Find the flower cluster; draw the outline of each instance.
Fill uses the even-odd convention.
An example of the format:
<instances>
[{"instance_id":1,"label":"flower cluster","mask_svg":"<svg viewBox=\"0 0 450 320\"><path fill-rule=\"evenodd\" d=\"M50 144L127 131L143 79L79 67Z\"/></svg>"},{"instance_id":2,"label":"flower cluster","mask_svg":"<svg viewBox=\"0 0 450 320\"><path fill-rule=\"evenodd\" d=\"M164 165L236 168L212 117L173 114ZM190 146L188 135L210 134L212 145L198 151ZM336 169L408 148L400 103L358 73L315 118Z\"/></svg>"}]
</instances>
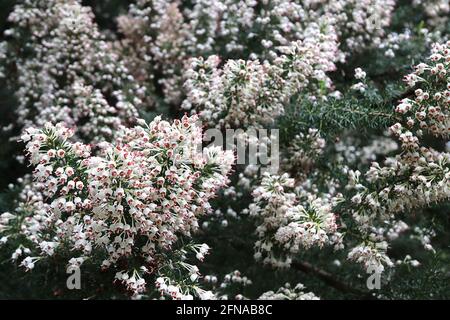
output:
<instances>
[{"instance_id":1,"label":"flower cluster","mask_svg":"<svg viewBox=\"0 0 450 320\"><path fill-rule=\"evenodd\" d=\"M128 71L119 55L104 38L99 31L90 8L81 5L81 1L75 0L65 1L51 0L47 1L25 0L17 4L9 17L12 27L5 31L7 41L1 45L0 59L4 56L5 64L8 74L7 80L14 89L19 104L16 112L18 125L22 127L36 126L41 127L47 122L64 122L70 126L79 125L81 138L88 142L93 138L100 140L111 140L115 129L137 116L137 109L142 103L143 90Z\"/></svg>"},{"instance_id":2,"label":"flower cluster","mask_svg":"<svg viewBox=\"0 0 450 320\"><path fill-rule=\"evenodd\" d=\"M239 300L248 299L241 293L244 288L253 284L252 280L247 277L248 276L243 276L238 269L223 276L222 282L218 283L218 278L214 275L206 275L204 278L205 283L210 285L217 298L221 300L227 300L231 297L233 299Z\"/></svg>"},{"instance_id":3,"label":"flower cluster","mask_svg":"<svg viewBox=\"0 0 450 320\"><path fill-rule=\"evenodd\" d=\"M253 191L254 202L249 207L251 215L260 217L262 221L256 230L259 239L255 244L255 256L257 260L264 258L264 263L282 266L289 266L291 259L289 254L285 261L278 260L274 253L274 248L279 247L293 255L301 250L305 250L314 246L321 247L328 244L334 244L337 233L336 215L331 211L335 199L320 198L312 194L296 194L294 188L294 180L286 174L279 176L272 176L265 173L260 186Z\"/></svg>"},{"instance_id":4,"label":"flower cluster","mask_svg":"<svg viewBox=\"0 0 450 320\"><path fill-rule=\"evenodd\" d=\"M401 153L393 157L387 157L383 164L374 161L365 175L365 181L359 177L359 172L354 176L352 184L357 191L351 200L355 206L352 214L360 229L366 234L374 231L373 222L377 219L392 219L394 214L450 198L450 154L425 146L421 140L427 134L441 138L448 139L450 127L449 115L450 91L448 73L450 65L450 42L446 43L434 45L428 64L420 63L415 67L415 71L404 78L407 84L415 87L414 94L414 99L404 98L395 108L395 113L399 115L399 121L390 127L390 133L400 141ZM356 261L363 262L366 267L370 264L379 264L392 265L389 259L378 249L382 247L386 250L387 244L382 238L367 245L354 248L349 254L349 258Z\"/></svg>"},{"instance_id":5,"label":"flower cluster","mask_svg":"<svg viewBox=\"0 0 450 320\"><path fill-rule=\"evenodd\" d=\"M384 28L389 25L395 1L391 0L369 0L365 1L347 0L332 1L326 0L303 1L281 0L259 2L255 1L219 0L209 1L195 0L190 7L184 8L176 1L167 3L163 1L140 0L130 6L128 14L122 17L121 26L124 34L133 40L139 33L148 39L141 44L152 42L157 48L146 52L146 58L167 55L174 57L173 53L182 51L191 55L209 55L224 52L225 56L237 55L244 59L252 57L268 58L276 47L293 41L316 37L320 37L324 42L333 41L340 37L347 48L354 49L363 47L371 41L375 44L384 34ZM173 40L168 46L167 38Z\"/></svg>"},{"instance_id":6,"label":"flower cluster","mask_svg":"<svg viewBox=\"0 0 450 320\"><path fill-rule=\"evenodd\" d=\"M448 16L450 12L450 4L448 0L430 0L426 1L422 0L413 0L413 6L419 7L425 12L428 22L432 26L441 26L448 22Z\"/></svg>"},{"instance_id":7,"label":"flower cluster","mask_svg":"<svg viewBox=\"0 0 450 320\"><path fill-rule=\"evenodd\" d=\"M362 164L371 162L364 174L345 166L340 169L349 176L346 185L337 184L337 188L345 187L345 191L352 196L347 200L336 194L335 188L330 184L329 192L322 195L309 181L307 170L299 180L290 179L286 174L279 176L264 176L259 186L253 191L254 203L250 205L250 212L264 220L256 229L259 239L255 246L257 259L264 257L264 262L280 266L290 265L292 256L283 261L276 261L272 252L281 250L291 255L316 245L320 247L333 242L336 248L343 248L343 235L351 228L352 237L348 240L349 248L348 259L363 264L366 269L374 267L381 271L387 266L391 268L394 264L387 255L388 244L409 228L396 220L395 214L417 208L449 198L450 182L450 154L424 145L422 138L427 135L448 139L449 133L449 86L448 79L450 43L434 45L428 64L422 63L416 66L413 73L404 77L408 85L415 86L414 99L405 98L395 107L394 114L398 122L390 127L390 134L399 141L400 149L393 157L388 154L397 150L396 143L390 139L383 137L371 145L362 148L359 155L354 146L352 151L344 149ZM341 234L337 230L335 211L345 215ZM298 152L305 152L309 149L293 140L290 148L297 146ZM355 70L356 78L364 79L366 75L361 69ZM376 161L376 154L386 156L381 164ZM350 164L355 160L344 154L346 163ZM359 238L359 244L352 243ZM319 151L324 147L319 144Z\"/></svg>"},{"instance_id":8,"label":"flower cluster","mask_svg":"<svg viewBox=\"0 0 450 320\"><path fill-rule=\"evenodd\" d=\"M119 29L124 36L118 45L130 70L136 78L141 80L154 95L159 95L153 79L155 73L162 74L157 83L161 86L164 101L178 109L180 102L187 96L182 105L183 109L191 109L210 125L228 126L249 125L268 122L283 112L283 102L294 94L308 92L310 100L326 95L332 84L326 73L335 70L334 62L344 61L346 55L370 45L379 44L390 21L395 2L391 0L369 0L365 1L347 0L334 1L324 0L298 2L289 0L257 1L217 0L212 1L196 0L188 8L177 2L141 0L130 5L128 13L119 17ZM224 68L217 68L221 60L225 62Z\"/></svg>"},{"instance_id":9,"label":"flower cluster","mask_svg":"<svg viewBox=\"0 0 450 320\"><path fill-rule=\"evenodd\" d=\"M320 300L314 293L310 292L306 293L304 291L305 287L302 283L297 284L293 289L290 284L286 283L283 287L279 288L276 292L270 291L266 292L259 297L258 300Z\"/></svg>"},{"instance_id":10,"label":"flower cluster","mask_svg":"<svg viewBox=\"0 0 450 320\"><path fill-rule=\"evenodd\" d=\"M369 212L385 215L448 198L450 170L449 165L450 155L445 152L440 152L422 144L420 138L427 134L446 139L449 135L450 127L449 113L450 95L449 79L447 75L450 65L450 43L440 45L435 45L430 60L430 64L421 63L415 67L415 72L406 76L405 80L410 86L417 85L414 93L415 99L404 98L396 107L395 112L401 116L401 121L391 126L389 131L400 140L402 153L394 157L387 158L383 166L374 161L366 175L367 180L372 184L377 184L379 191L371 192L365 188L353 198L354 203L363 204Z\"/></svg>"},{"instance_id":11,"label":"flower cluster","mask_svg":"<svg viewBox=\"0 0 450 320\"><path fill-rule=\"evenodd\" d=\"M429 59L429 64L421 63L416 66L414 72L406 76L405 79L409 86L418 86L414 93L414 99L405 99L397 106L395 111L403 116L405 121L406 129L399 128L397 124L392 130L395 134L400 136L400 139L406 147L407 143L405 137L410 135L408 131L420 137L424 132L444 138L448 138L450 131L449 107L450 103L450 41L444 44L435 44L432 50L432 54Z\"/></svg>"},{"instance_id":12,"label":"flower cluster","mask_svg":"<svg viewBox=\"0 0 450 320\"><path fill-rule=\"evenodd\" d=\"M387 244L386 242L374 242L376 243L362 244L353 248L348 254L348 259L363 264L367 271L382 273L381 272L385 270L384 265L391 267L393 266L393 262L390 259L386 254Z\"/></svg>"},{"instance_id":13,"label":"flower cluster","mask_svg":"<svg viewBox=\"0 0 450 320\"><path fill-rule=\"evenodd\" d=\"M398 150L398 144L392 137L383 135L384 136L374 136L370 144L361 146L360 147L361 141L354 137L347 137L335 144L334 148L338 154L339 161L349 164L362 163L368 165L377 160L380 156L384 157L389 155Z\"/></svg>"},{"instance_id":14,"label":"flower cluster","mask_svg":"<svg viewBox=\"0 0 450 320\"><path fill-rule=\"evenodd\" d=\"M182 74L184 70L184 62L188 54L185 44L187 38L181 13L177 1L146 0L140 0L130 5L128 14L118 17L118 29L125 36L117 45L127 66L136 79L141 83L145 84L148 93L155 93L154 74L159 71L163 76L157 82L162 88L165 102L178 106L182 98ZM147 97L148 103L153 104L154 97Z\"/></svg>"},{"instance_id":15,"label":"flower cluster","mask_svg":"<svg viewBox=\"0 0 450 320\"><path fill-rule=\"evenodd\" d=\"M304 42L300 40L279 48L279 55L275 58L273 63L266 61L262 64L257 60L227 60L223 68L219 68L220 60L218 56L211 56L207 59L197 58L192 60L191 67L187 72L188 77L185 83L187 98L183 103L183 109L193 109L193 112L198 113L201 119L211 125L231 127L246 126L256 126L273 122L274 118L284 112L284 103L291 97L304 91L315 92L320 95L320 84L324 84L326 88L331 88L331 81L326 74L327 71L333 71L335 67L329 51L323 51L321 46L312 41ZM315 99L314 94L309 99Z\"/></svg>"},{"instance_id":16,"label":"flower cluster","mask_svg":"<svg viewBox=\"0 0 450 320\"><path fill-rule=\"evenodd\" d=\"M127 14L119 17L119 29L124 36L119 45L126 57L127 64L136 76L147 83L153 89L152 78L155 71L161 72L162 77L159 81L164 94L164 100L169 103L176 104L180 102L183 76L187 69L186 58L203 56L219 55L229 58L253 59L258 58L264 60L273 58L278 47L287 45L293 41L316 42L322 50L331 53L327 56L333 61L337 61L337 35L333 27L328 23L329 19L324 16L319 16L307 8L307 4L299 4L293 1L280 0L267 2L226 0L204 1L194 1L191 7L184 8L178 1L169 2L163 1L140 0L130 6Z\"/></svg>"},{"instance_id":17,"label":"flower cluster","mask_svg":"<svg viewBox=\"0 0 450 320\"><path fill-rule=\"evenodd\" d=\"M26 204L27 212L20 212L16 215L27 215L23 220L19 231L37 247L33 253L39 256L52 256L63 245L83 256L89 256L96 250L104 251L107 255L100 266L105 269L115 266L120 259L141 259L142 267L149 268L159 264L160 254L174 246L180 236L190 237L193 231L198 229L198 216L210 210L209 199L228 182L227 176L234 161L233 155L213 147L205 149L203 153L197 150L202 140L201 128L195 125L196 117L185 117L172 123L156 118L148 125L141 121L141 125L130 129L121 127L114 144L105 142L99 145L98 156L92 155L90 146L71 141L74 131L59 123L55 126L48 124L42 129L27 129L22 136L31 163L35 168L33 174L37 194L32 202ZM126 282L127 287L138 294L145 289L145 281L134 273L130 276L127 269L118 273L116 277ZM209 248L202 246L197 250L197 258L202 261ZM8 214L1 225L7 225L10 219Z\"/></svg>"},{"instance_id":18,"label":"flower cluster","mask_svg":"<svg viewBox=\"0 0 450 320\"><path fill-rule=\"evenodd\" d=\"M278 104L295 93L304 92L315 81L310 100L327 93L325 89L331 89L331 82L326 73L335 70L334 63L344 60L346 53L379 43L384 35L384 28L390 24L390 19L394 6L394 0L378 0L306 1L296 2L288 0L266 1L238 1L234 0L194 1L191 7L185 7L179 2L141 0L130 6L127 14L119 17L119 29L124 36L118 46L135 78L140 80L156 96L160 94L155 86L154 73L160 74L158 81L162 91L164 101L176 108L187 94L182 107L195 110L204 116L208 123L215 125L221 120L230 126L252 124L256 120L268 120L268 113L274 118L283 111ZM244 87L231 96L231 106L225 104L230 86L239 85ZM299 56L293 63L294 68L285 68L282 59L292 54ZM242 109L233 106L233 100L243 98ZM217 70L219 59L227 64L221 70ZM239 119L248 111L253 119ZM261 96L254 95L257 89L261 89ZM274 71L274 64L283 70ZM228 109L231 113L228 119L226 114ZM286 90L279 89L287 86Z\"/></svg>"},{"instance_id":19,"label":"flower cluster","mask_svg":"<svg viewBox=\"0 0 450 320\"><path fill-rule=\"evenodd\" d=\"M311 2L313 7L322 8L325 15L335 24L338 36L343 38L342 42L343 50L357 51L369 46L376 46L381 40L385 34L384 29L390 25L392 13L395 6L395 0L316 0Z\"/></svg>"},{"instance_id":20,"label":"flower cluster","mask_svg":"<svg viewBox=\"0 0 450 320\"><path fill-rule=\"evenodd\" d=\"M284 165L284 169L289 172L293 172L299 178L305 178L309 172L310 173L314 166L315 160L323 154L326 144L325 140L321 137L320 133L317 129L309 128L307 134L300 133L294 137L287 150L288 154Z\"/></svg>"}]
</instances>

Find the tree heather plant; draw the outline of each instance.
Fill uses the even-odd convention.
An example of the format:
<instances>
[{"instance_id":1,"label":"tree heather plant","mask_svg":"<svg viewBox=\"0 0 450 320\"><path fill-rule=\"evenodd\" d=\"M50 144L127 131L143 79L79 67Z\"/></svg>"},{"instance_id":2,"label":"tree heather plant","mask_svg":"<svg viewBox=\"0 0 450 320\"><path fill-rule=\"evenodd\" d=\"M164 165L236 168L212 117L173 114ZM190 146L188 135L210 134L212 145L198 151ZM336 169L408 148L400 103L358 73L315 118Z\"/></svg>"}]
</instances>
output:
<instances>
[{"instance_id":1,"label":"tree heather plant","mask_svg":"<svg viewBox=\"0 0 450 320\"><path fill-rule=\"evenodd\" d=\"M1 22L0 55L0 106L5 115L1 122L0 166L7 173L0 183L0 277L2 298L211 299L309 300L326 299L413 299L450 298L449 204L450 192L450 51L448 1L366 0L283 0L267 1L207 0L183 1L137 0L133 1L21 0L0 6L9 15ZM81 290L70 290L66 273L76 270L81 273ZM264 164L265 151L280 155Z\"/></svg>"}]
</instances>

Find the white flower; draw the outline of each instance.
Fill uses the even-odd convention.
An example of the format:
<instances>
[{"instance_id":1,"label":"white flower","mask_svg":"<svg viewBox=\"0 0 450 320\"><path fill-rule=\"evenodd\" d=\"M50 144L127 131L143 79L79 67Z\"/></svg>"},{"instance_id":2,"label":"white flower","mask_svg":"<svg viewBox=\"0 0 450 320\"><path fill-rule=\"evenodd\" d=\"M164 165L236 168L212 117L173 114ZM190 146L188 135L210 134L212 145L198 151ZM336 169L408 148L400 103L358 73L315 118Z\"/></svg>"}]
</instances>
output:
<instances>
[{"instance_id":1,"label":"white flower","mask_svg":"<svg viewBox=\"0 0 450 320\"><path fill-rule=\"evenodd\" d=\"M33 258L29 257L26 257L23 261L22 259L21 266L23 266L28 271L34 269L35 266Z\"/></svg>"},{"instance_id":2,"label":"white flower","mask_svg":"<svg viewBox=\"0 0 450 320\"><path fill-rule=\"evenodd\" d=\"M355 79L360 80L364 80L366 77L366 73L360 68L356 68L355 71Z\"/></svg>"},{"instance_id":3,"label":"white flower","mask_svg":"<svg viewBox=\"0 0 450 320\"><path fill-rule=\"evenodd\" d=\"M4 236L0 238L0 245L3 244L5 244L8 240L8 236Z\"/></svg>"},{"instance_id":4,"label":"white flower","mask_svg":"<svg viewBox=\"0 0 450 320\"><path fill-rule=\"evenodd\" d=\"M193 283L194 282L198 279L198 274L191 274L190 279Z\"/></svg>"},{"instance_id":5,"label":"white flower","mask_svg":"<svg viewBox=\"0 0 450 320\"><path fill-rule=\"evenodd\" d=\"M214 292L202 290L197 290L197 294L198 294L201 300L215 300L216 297L215 296L213 293Z\"/></svg>"}]
</instances>

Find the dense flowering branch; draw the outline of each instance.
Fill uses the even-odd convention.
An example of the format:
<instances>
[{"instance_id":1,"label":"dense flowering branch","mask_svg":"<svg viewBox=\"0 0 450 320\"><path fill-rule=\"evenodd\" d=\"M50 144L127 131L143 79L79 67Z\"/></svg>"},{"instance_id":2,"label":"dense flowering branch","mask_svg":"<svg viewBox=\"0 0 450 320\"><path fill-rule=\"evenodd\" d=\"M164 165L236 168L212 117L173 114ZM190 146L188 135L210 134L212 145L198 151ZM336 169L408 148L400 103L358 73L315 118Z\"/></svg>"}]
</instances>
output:
<instances>
[{"instance_id":1,"label":"dense flowering branch","mask_svg":"<svg viewBox=\"0 0 450 320\"><path fill-rule=\"evenodd\" d=\"M331 81L324 73L334 70L334 63L345 60L346 55L372 45L379 45L385 29L389 24L394 5L392 0L293 1L287 0L265 1L238 1L234 0L194 1L191 7L183 7L179 1L140 0L130 6L128 14L119 17L119 28L124 36L119 45L134 75L145 82L155 96L159 95L157 86L161 86L164 101L177 106L187 94L188 99L184 103L184 108L195 108L208 123L215 125L221 121L230 126L253 124L259 118L276 117L280 112L281 104L294 93L305 90L310 84L312 77L318 81L310 98L315 100L318 87L323 91L331 87ZM243 89L236 92L247 106L238 109L226 105L224 99L237 99L227 95L233 74L243 67L247 80L242 79ZM293 69L285 67L282 58L291 54L299 56L294 62ZM200 96L209 81L219 81L205 95L215 92L215 97ZM226 63L223 69L223 74L228 80L217 78L222 72L217 71L219 58ZM253 119L239 119L241 112L253 114ZM268 62L285 68L275 72ZM195 74L203 69L208 81ZM154 73L160 73L161 77L155 87ZM263 90L260 97L255 97L252 90ZM190 74L184 91L183 84L186 74ZM189 63L190 58L195 58L193 63ZM194 68L194 74L189 70Z\"/></svg>"},{"instance_id":2,"label":"dense flowering branch","mask_svg":"<svg viewBox=\"0 0 450 320\"><path fill-rule=\"evenodd\" d=\"M450 187L450 157L448 153L435 150L425 145L419 140L426 134L446 139L449 134L449 93L448 72L450 64L450 42L434 45L428 64L422 63L416 66L415 71L404 78L409 86L415 86L415 99L404 98L396 107L394 112L400 121L390 127L390 132L400 141L401 151L394 157L387 157L382 164L374 161L364 175L357 171L346 169L349 177L346 185L340 186L351 197L347 199L334 191L317 195L309 194L307 185L302 184L302 180L295 181L286 174L279 176L264 176L259 187L253 191L254 201L249 210L264 218L263 223L256 228L260 238L255 245L255 257L259 260L262 251L266 255L265 262L280 266L289 265L300 248L307 249L313 245L320 247L330 242L341 249L346 242L359 241L359 245L350 249L348 258L364 265L367 270L373 267L381 271L387 266L392 267L393 263L387 254L388 244L385 228L377 225L395 221L395 214L428 205L432 203L448 199ZM286 253L284 260L275 258L276 253L280 254L280 249ZM342 215L338 221L343 225L337 229L335 211ZM353 240L344 241L348 237Z\"/></svg>"},{"instance_id":3,"label":"dense flowering branch","mask_svg":"<svg viewBox=\"0 0 450 320\"><path fill-rule=\"evenodd\" d=\"M317 198L312 194L303 194L299 197L293 192L294 179L289 178L287 174L280 176L271 176L266 173L261 182L261 186L255 189L253 193L255 203L250 206L250 213L261 217L263 220L256 230L259 238L255 245L255 258L258 260L264 257L264 263L289 267L292 260L289 254L285 261L279 260L274 253L277 249L286 250L291 254L295 254L302 250L317 246L322 247L327 244L334 244L339 248L340 237L337 232L336 216L331 211L334 199Z\"/></svg>"},{"instance_id":4,"label":"dense flowering branch","mask_svg":"<svg viewBox=\"0 0 450 320\"><path fill-rule=\"evenodd\" d=\"M8 41L2 44L6 63L7 80L16 93L19 105L16 111L18 124L22 127L35 126L42 126L47 122L64 122L71 126L75 125L80 127L79 133L85 141L111 139L115 130L137 116L137 108L142 104L143 88L135 82L118 54L104 38L94 21L93 13L89 7L82 6L79 0L57 1L24 0L18 3L8 18L13 27L5 31Z\"/></svg>"},{"instance_id":5,"label":"dense flowering branch","mask_svg":"<svg viewBox=\"0 0 450 320\"><path fill-rule=\"evenodd\" d=\"M240 127L256 126L273 122L276 117L284 112L284 104L294 95L308 89L311 94L310 99L317 99L314 93L320 96L323 89L331 87L331 80L326 76L326 72L334 70L335 66L332 61L333 51L323 50L320 45L311 41L306 42L296 41L287 46L279 48L279 55L275 58L273 63L266 62L262 64L257 60L250 61L238 60L228 60L221 71L218 67L220 60L218 56L211 56L206 60L201 58L193 59L185 85L187 92L187 98L183 104L183 108L190 109L199 114L202 120L213 126Z\"/></svg>"},{"instance_id":6,"label":"dense flowering branch","mask_svg":"<svg viewBox=\"0 0 450 320\"><path fill-rule=\"evenodd\" d=\"M118 138L115 143L102 143L97 156L92 155L91 147L78 142L71 142L74 131L61 124L55 126L47 124L44 129L27 129L21 139L27 143L26 149L31 163L35 168L33 173L37 193L43 193L30 206L27 212L18 212L16 217L11 217L7 220L21 219L19 231L37 248L33 252L37 257L26 257L22 263L28 270L33 268L35 259L56 254L60 247L66 247L79 254L81 261L99 251L107 254L101 264L102 268L115 267L120 259L133 259L144 270L158 270L164 262L159 260L164 252L172 247L180 236L189 237L198 228L197 217L211 209L208 200L228 181L227 177L235 157L230 153L212 147L198 153L196 149L202 138L201 129L195 125L196 117L185 117L170 123L157 118L147 125L141 120L141 125L131 129L123 128L117 133ZM139 284L129 286L136 294L145 290L145 281L138 279ZM206 252L202 246L196 257L201 260ZM121 275L128 274L129 270L123 270Z\"/></svg>"}]
</instances>

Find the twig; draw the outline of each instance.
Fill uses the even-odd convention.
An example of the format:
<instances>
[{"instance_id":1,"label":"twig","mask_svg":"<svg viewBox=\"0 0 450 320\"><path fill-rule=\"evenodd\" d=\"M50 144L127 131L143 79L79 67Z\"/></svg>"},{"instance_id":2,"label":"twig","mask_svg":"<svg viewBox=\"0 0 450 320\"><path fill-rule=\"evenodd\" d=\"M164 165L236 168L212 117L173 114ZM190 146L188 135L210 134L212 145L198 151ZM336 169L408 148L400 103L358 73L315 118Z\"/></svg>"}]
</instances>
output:
<instances>
[{"instance_id":1,"label":"twig","mask_svg":"<svg viewBox=\"0 0 450 320\"><path fill-rule=\"evenodd\" d=\"M347 293L351 293L357 295L363 299L367 299L374 298L368 293L352 287L349 285L335 278L333 275L326 271L318 268L314 266L307 262L303 262L295 261L290 265L294 268L307 274L311 274L315 276L321 280L328 285L342 292Z\"/></svg>"}]
</instances>

